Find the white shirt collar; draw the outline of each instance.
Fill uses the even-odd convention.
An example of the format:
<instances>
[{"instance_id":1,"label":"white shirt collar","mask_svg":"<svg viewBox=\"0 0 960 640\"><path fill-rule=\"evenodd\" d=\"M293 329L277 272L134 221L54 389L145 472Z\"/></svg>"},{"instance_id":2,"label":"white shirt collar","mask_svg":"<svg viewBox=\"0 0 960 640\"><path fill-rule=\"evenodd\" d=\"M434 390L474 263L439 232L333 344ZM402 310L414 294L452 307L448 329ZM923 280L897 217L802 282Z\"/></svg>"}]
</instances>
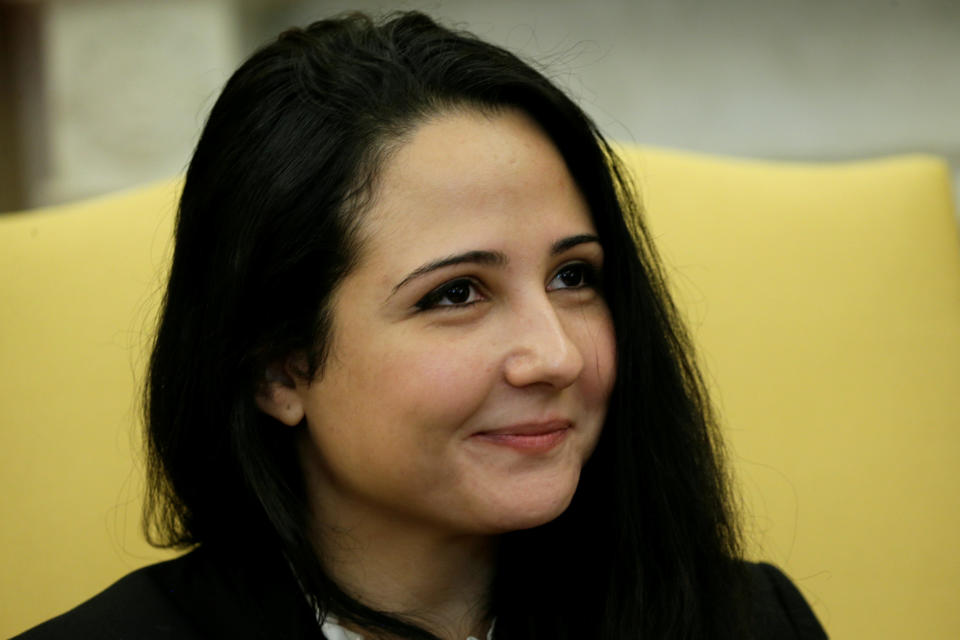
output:
<instances>
[{"instance_id":1,"label":"white shirt collar","mask_svg":"<svg viewBox=\"0 0 960 640\"><path fill-rule=\"evenodd\" d=\"M321 629L327 640L364 640L363 636L355 632L345 629L338 624L334 616L328 615L322 623ZM486 640L493 640L493 633L495 625L495 621L491 625L489 630L486 636ZM479 640L474 636L470 636L465 640Z\"/></svg>"}]
</instances>

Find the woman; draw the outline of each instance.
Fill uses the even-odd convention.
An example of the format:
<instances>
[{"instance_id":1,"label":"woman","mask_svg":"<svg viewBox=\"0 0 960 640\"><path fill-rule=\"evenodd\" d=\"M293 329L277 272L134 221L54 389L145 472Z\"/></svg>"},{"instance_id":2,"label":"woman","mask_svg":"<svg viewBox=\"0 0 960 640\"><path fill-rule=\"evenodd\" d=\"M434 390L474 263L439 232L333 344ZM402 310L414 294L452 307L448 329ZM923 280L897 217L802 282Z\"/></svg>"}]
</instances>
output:
<instances>
[{"instance_id":1,"label":"woman","mask_svg":"<svg viewBox=\"0 0 960 640\"><path fill-rule=\"evenodd\" d=\"M744 564L715 427L700 379L624 176L612 151L586 115L543 76L503 50L409 12L378 25L356 14L289 31L250 58L232 77L213 108L187 174L176 230L174 259L145 392L151 488L145 522L155 545L197 548L179 559L136 572L87 603L23 637L329 638L819 638L824 632L792 585L772 567Z\"/></svg>"}]
</instances>

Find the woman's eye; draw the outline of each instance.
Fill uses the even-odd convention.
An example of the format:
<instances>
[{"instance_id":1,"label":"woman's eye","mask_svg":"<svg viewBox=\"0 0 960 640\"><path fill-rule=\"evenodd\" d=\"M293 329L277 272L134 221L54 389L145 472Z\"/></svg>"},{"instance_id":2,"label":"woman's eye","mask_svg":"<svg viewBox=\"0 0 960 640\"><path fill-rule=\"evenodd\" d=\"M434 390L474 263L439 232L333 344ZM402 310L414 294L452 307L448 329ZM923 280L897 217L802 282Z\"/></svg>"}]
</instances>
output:
<instances>
[{"instance_id":1,"label":"woman's eye","mask_svg":"<svg viewBox=\"0 0 960 640\"><path fill-rule=\"evenodd\" d=\"M421 310L425 310L438 307L456 307L469 305L481 299L474 282L467 279L460 279L443 285L432 291L418 301L415 306Z\"/></svg>"},{"instance_id":2,"label":"woman's eye","mask_svg":"<svg viewBox=\"0 0 960 640\"><path fill-rule=\"evenodd\" d=\"M573 263L564 266L557 272L551 281L548 286L548 290L564 289L588 287L595 285L595 270L590 265L583 263Z\"/></svg>"}]
</instances>

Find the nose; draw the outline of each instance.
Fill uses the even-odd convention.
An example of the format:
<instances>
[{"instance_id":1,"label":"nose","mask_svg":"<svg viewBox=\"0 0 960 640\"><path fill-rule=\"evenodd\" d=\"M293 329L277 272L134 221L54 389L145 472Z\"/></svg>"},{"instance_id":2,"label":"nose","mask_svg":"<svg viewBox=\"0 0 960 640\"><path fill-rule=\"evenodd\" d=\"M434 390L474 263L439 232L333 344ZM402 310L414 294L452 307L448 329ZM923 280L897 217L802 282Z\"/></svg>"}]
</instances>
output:
<instances>
[{"instance_id":1,"label":"nose","mask_svg":"<svg viewBox=\"0 0 960 640\"><path fill-rule=\"evenodd\" d=\"M546 298L515 316L516 320L509 329L512 334L510 338L511 348L504 365L507 382L516 387L524 387L539 383L561 389L570 386L580 375L584 365L583 353L568 332L556 310Z\"/></svg>"}]
</instances>

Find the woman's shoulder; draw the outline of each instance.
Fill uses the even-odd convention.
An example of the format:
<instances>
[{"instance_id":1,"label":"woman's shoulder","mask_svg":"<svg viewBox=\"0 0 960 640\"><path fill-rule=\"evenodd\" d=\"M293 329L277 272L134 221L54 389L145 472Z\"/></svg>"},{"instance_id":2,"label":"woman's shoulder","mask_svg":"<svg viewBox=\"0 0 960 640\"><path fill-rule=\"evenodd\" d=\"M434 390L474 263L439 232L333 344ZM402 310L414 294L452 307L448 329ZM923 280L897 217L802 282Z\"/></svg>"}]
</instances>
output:
<instances>
[{"instance_id":1,"label":"woman's shoulder","mask_svg":"<svg viewBox=\"0 0 960 640\"><path fill-rule=\"evenodd\" d=\"M140 569L129 574L77 607L17 636L13 640L41 640L65 638L143 638L147 640L173 638L193 639L201 637L169 591L170 584L186 584L197 559L194 552L179 558Z\"/></svg>"},{"instance_id":2,"label":"woman's shoulder","mask_svg":"<svg viewBox=\"0 0 960 640\"><path fill-rule=\"evenodd\" d=\"M197 640L214 637L230 637L239 640L275 637L306 638L317 624L292 578L280 570L270 575L250 572L241 562L232 566L202 549L197 549L178 558L134 571L95 596L71 610L17 636L13 640L58 640L69 638L160 640ZM277 628L278 620L284 629Z\"/></svg>"},{"instance_id":3,"label":"woman's shoulder","mask_svg":"<svg viewBox=\"0 0 960 640\"><path fill-rule=\"evenodd\" d=\"M273 580L239 575L200 549L178 558L134 571L81 605L18 636L13 640L62 640L68 638L160 640L197 640L213 637L230 637L237 640L274 637L297 638L316 637L317 627L314 617L291 577L286 579L281 571ZM820 640L828 637L802 594L783 572L767 563L746 563L753 614L752 635L759 640L771 639ZM290 626L280 630L278 623Z\"/></svg>"},{"instance_id":4,"label":"woman's shoulder","mask_svg":"<svg viewBox=\"0 0 960 640\"><path fill-rule=\"evenodd\" d=\"M749 578L752 613L753 636L759 640L774 639L818 640L827 638L827 634L799 590L787 576L775 566L765 563L746 563Z\"/></svg>"}]
</instances>

